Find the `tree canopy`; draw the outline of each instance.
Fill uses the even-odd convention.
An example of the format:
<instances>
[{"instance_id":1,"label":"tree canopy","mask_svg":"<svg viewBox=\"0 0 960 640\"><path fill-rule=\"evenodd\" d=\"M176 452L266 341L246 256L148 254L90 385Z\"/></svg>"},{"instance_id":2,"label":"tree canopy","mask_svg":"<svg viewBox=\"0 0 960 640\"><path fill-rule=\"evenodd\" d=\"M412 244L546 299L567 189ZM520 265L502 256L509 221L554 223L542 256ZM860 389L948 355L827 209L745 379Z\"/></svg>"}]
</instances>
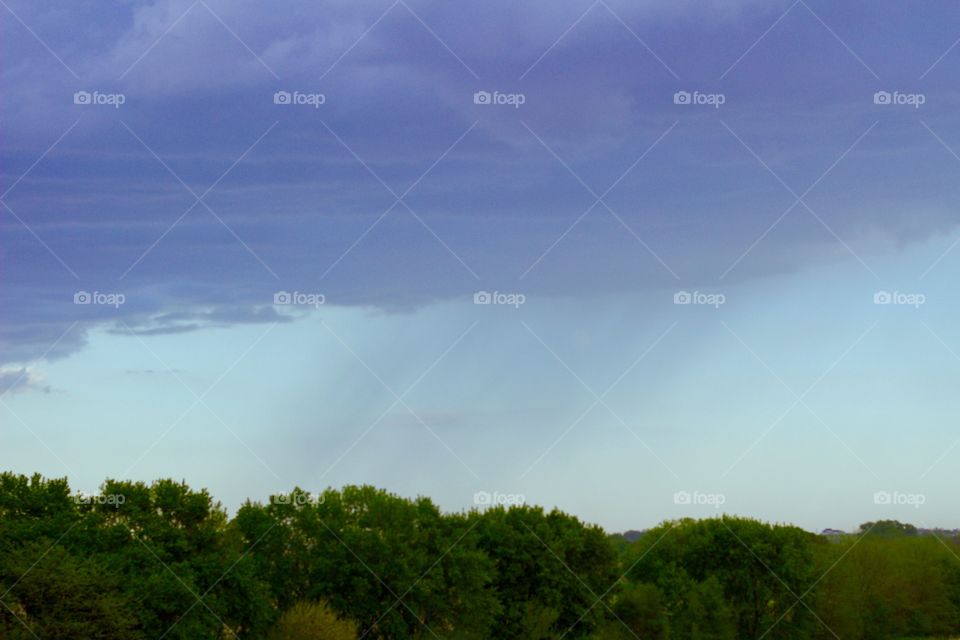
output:
<instances>
[{"instance_id":1,"label":"tree canopy","mask_svg":"<svg viewBox=\"0 0 960 640\"><path fill-rule=\"evenodd\" d=\"M894 521L866 522L857 534L824 537L794 527L729 516L666 522L639 535L613 536L566 513L527 505L444 514L428 497L407 499L370 486L349 486L315 495L297 489L264 502L246 502L232 518L208 493L168 479L150 483L107 480L95 497L72 493L66 480L4 473L0 475L0 638L115 639L121 640L257 638L272 640L308 638L339 640L427 638L717 640L944 637L960 634L960 544L957 539Z\"/></svg>"}]
</instances>

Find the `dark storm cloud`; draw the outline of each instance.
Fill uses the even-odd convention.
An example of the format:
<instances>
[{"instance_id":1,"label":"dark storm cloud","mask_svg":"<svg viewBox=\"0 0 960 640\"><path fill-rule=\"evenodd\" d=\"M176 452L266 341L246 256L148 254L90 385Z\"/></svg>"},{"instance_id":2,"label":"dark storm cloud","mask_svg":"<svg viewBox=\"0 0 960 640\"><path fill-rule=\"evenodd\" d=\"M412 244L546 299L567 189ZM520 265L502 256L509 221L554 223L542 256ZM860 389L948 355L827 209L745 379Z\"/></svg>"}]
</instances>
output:
<instances>
[{"instance_id":1,"label":"dark storm cloud","mask_svg":"<svg viewBox=\"0 0 960 640\"><path fill-rule=\"evenodd\" d=\"M75 3L56 7L14 2L3 26L3 186L0 362L25 362L45 354L58 358L83 346L87 330L99 326L146 335L289 319L269 307L277 291L323 292L328 303L405 308L498 285L551 294L661 287L764 275L830 259L863 259L955 228L959 163L945 147L960 148L956 51L934 64L957 37L948 28L958 9L939 7L936 15L906 11L896 3L555 3L286 3L169 1L146 4ZM871 99L876 90L925 93L925 106L879 108ZM722 108L673 104L677 91L724 94ZM124 294L122 306L74 305L77 291ZM474 104L476 91L524 94L522 106ZM75 91L124 96L121 106L73 104ZM277 91L324 94L323 105L273 103Z\"/></svg>"}]
</instances>

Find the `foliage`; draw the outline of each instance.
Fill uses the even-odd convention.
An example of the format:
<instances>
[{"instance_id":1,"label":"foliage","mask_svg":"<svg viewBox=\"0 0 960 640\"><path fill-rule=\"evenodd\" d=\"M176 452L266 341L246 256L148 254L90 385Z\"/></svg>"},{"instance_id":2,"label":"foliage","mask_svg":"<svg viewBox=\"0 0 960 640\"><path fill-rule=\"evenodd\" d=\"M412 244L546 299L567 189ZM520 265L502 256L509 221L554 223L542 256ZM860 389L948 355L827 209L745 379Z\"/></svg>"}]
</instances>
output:
<instances>
[{"instance_id":1,"label":"foliage","mask_svg":"<svg viewBox=\"0 0 960 640\"><path fill-rule=\"evenodd\" d=\"M666 523L652 530L634 545L634 558L629 576L634 581L655 584L665 596L671 627L685 630L685 637L711 637L705 633L723 634L724 620L731 616L737 637L783 639L810 638L815 621L809 609L798 604L799 597L814 581L814 556L815 536L795 527L768 525L754 520L724 516L700 521L687 520Z\"/></svg>"},{"instance_id":2,"label":"foliage","mask_svg":"<svg viewBox=\"0 0 960 640\"><path fill-rule=\"evenodd\" d=\"M825 570L834 565L824 579L818 595L816 607L826 626L842 637L886 638L919 637L948 637L956 634L960 626L960 589L960 563L957 544L930 536L861 535L847 538L829 548L821 560ZM825 632L819 635L825 638L833 636ZM865 524L860 531L870 530Z\"/></svg>"},{"instance_id":3,"label":"foliage","mask_svg":"<svg viewBox=\"0 0 960 640\"><path fill-rule=\"evenodd\" d=\"M357 640L358 635L357 626L355 622L341 618L323 602L298 602L284 612L269 635L269 640Z\"/></svg>"},{"instance_id":4,"label":"foliage","mask_svg":"<svg viewBox=\"0 0 960 640\"><path fill-rule=\"evenodd\" d=\"M960 636L960 540L891 520L864 524L856 535L821 537L792 527L733 517L667 522L641 534L614 537L565 513L528 506L500 507L464 513L443 513L429 498L406 499L369 486L349 486L314 496L297 489L264 504L247 502L231 520L209 494L172 480L145 483L107 480L95 498L72 495L66 480L1 473L0 478L0 638L14 640L37 638L120 640L249 638L253 639L340 638L574 639L731 640L735 638L884 640Z\"/></svg>"},{"instance_id":5,"label":"foliage","mask_svg":"<svg viewBox=\"0 0 960 640\"><path fill-rule=\"evenodd\" d=\"M134 639L141 636L135 629L132 599L121 588L116 576L109 574L96 562L73 555L54 544L54 540L40 539L4 554L0 567L0 585L12 585L2 599L5 616L0 627L0 637L12 640L46 638Z\"/></svg>"},{"instance_id":6,"label":"foliage","mask_svg":"<svg viewBox=\"0 0 960 640\"><path fill-rule=\"evenodd\" d=\"M556 637L566 633L568 638L586 637L604 617L605 609L598 601L619 578L615 551L600 528L586 526L574 517L556 510L546 513L539 507L519 506L508 509L497 507L471 515L480 549L493 560L495 568L493 586L501 610L490 638ZM539 636L531 635L531 628L537 628ZM543 621L548 618L553 619L549 626Z\"/></svg>"},{"instance_id":7,"label":"foliage","mask_svg":"<svg viewBox=\"0 0 960 640\"><path fill-rule=\"evenodd\" d=\"M48 480L3 474L0 478L0 563L3 584L14 584L3 598L2 624L36 633L53 618L63 621L70 606L78 610L68 626L40 636L61 638L110 637L179 638L218 637L226 627L237 633L265 631L269 613L261 584L251 572L252 564L244 558L239 538L228 531L226 513L204 492L195 492L182 483L165 480L148 485L142 483L107 481L95 497L71 496L65 479ZM101 631L78 631L80 620Z\"/></svg>"},{"instance_id":8,"label":"foliage","mask_svg":"<svg viewBox=\"0 0 960 640\"><path fill-rule=\"evenodd\" d=\"M370 637L404 638L431 631L438 636L483 637L498 609L495 595L488 586L494 568L488 557L477 548L472 524L462 515L444 516L429 499L406 500L371 487L346 487L341 492L329 490L317 499L300 499L307 495L297 489L290 499L273 499L267 506L249 503L240 509L234 523L247 546L252 547L251 558L270 589L275 608L292 600L326 599L332 607L360 623L362 632Z\"/></svg>"},{"instance_id":9,"label":"foliage","mask_svg":"<svg viewBox=\"0 0 960 640\"><path fill-rule=\"evenodd\" d=\"M862 524L859 528L859 533L866 535L888 537L914 536L918 535L918 530L914 525L902 523L895 520L880 520L882 521L869 522Z\"/></svg>"}]
</instances>

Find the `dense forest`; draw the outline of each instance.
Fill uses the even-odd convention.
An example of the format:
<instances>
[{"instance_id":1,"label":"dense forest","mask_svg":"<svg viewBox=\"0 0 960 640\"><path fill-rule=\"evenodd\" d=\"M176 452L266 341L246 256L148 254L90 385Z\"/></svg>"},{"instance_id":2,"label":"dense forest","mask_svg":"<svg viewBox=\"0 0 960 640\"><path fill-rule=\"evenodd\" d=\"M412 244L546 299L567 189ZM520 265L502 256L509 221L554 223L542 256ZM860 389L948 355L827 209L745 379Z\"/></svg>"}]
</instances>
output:
<instances>
[{"instance_id":1,"label":"dense forest","mask_svg":"<svg viewBox=\"0 0 960 640\"><path fill-rule=\"evenodd\" d=\"M96 497L72 493L66 480L0 474L0 639L177 639L264 638L272 640L384 638L667 639L890 639L960 637L960 540L888 521L864 524L856 534L826 537L788 526L732 517L665 522L631 541L562 513L524 505L444 514L426 497L408 500L369 486L351 486L314 495L299 491L272 497L266 504L247 502L232 519L209 494L166 479L151 484L107 480Z\"/></svg>"}]
</instances>

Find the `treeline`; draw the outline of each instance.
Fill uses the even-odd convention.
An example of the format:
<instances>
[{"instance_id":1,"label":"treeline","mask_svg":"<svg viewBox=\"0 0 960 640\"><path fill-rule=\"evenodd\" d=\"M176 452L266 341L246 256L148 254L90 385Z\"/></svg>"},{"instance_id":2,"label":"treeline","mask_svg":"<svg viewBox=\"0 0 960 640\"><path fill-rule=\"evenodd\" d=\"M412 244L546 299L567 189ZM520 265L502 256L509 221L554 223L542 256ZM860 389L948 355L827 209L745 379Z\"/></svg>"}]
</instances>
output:
<instances>
[{"instance_id":1,"label":"treeline","mask_svg":"<svg viewBox=\"0 0 960 640\"><path fill-rule=\"evenodd\" d=\"M859 534L830 539L792 527L733 517L665 522L631 543L559 511L526 506L444 514L427 498L408 500L371 487L347 487L314 496L298 490L263 503L247 502L231 520L209 494L169 480L144 483L106 481L97 497L72 494L66 480L0 473L0 639L181 639L260 638L272 640L331 640L431 638L569 639L877 639L960 635L960 543L954 539L921 535L898 523L867 523Z\"/></svg>"}]
</instances>

